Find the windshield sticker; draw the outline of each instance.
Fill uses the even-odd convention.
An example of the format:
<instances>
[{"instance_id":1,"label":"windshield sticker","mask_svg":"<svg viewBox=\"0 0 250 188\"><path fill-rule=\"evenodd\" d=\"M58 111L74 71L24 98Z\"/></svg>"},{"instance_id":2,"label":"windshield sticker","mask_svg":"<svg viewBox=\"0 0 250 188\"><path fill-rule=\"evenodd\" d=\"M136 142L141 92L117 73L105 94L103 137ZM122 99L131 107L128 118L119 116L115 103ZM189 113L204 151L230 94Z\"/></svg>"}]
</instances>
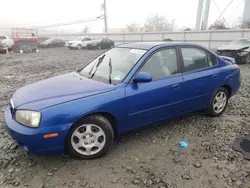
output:
<instances>
[{"instance_id":1,"label":"windshield sticker","mask_svg":"<svg viewBox=\"0 0 250 188\"><path fill-rule=\"evenodd\" d=\"M133 49L129 51L132 53L134 53L142 55L146 52L145 50Z\"/></svg>"}]
</instances>

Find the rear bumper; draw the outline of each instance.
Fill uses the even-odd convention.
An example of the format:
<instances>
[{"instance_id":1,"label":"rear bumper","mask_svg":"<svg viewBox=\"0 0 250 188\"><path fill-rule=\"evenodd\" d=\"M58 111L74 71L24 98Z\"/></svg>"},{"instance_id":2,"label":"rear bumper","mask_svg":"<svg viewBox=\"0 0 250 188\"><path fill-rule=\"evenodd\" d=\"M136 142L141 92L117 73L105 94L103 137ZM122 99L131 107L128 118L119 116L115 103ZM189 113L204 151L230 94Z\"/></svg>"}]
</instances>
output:
<instances>
[{"instance_id":1,"label":"rear bumper","mask_svg":"<svg viewBox=\"0 0 250 188\"><path fill-rule=\"evenodd\" d=\"M6 128L10 136L25 150L34 154L39 155L44 155L51 154L60 153L64 152L65 139L67 135L69 126L71 125L65 125L52 127L38 128L32 128L26 127L20 124L13 119L10 111L10 107L8 106L5 110L4 115L6 126ZM51 133L58 133L58 137L49 138L45 139L43 134L48 134Z\"/></svg>"}]
</instances>

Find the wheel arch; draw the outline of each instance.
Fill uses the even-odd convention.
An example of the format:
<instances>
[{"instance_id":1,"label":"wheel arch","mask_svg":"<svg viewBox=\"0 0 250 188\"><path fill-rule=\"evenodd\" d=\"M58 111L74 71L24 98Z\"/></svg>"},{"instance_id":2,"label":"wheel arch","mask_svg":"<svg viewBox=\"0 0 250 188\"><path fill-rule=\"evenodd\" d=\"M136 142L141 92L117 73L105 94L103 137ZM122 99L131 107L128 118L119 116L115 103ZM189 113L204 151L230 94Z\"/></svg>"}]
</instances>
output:
<instances>
[{"instance_id":1,"label":"wheel arch","mask_svg":"<svg viewBox=\"0 0 250 188\"><path fill-rule=\"evenodd\" d=\"M229 95L229 99L231 97L232 93L232 89L230 85L228 84L224 84L219 87L221 87L226 89Z\"/></svg>"},{"instance_id":2,"label":"wheel arch","mask_svg":"<svg viewBox=\"0 0 250 188\"><path fill-rule=\"evenodd\" d=\"M74 121L71 126L64 141L64 151L67 155L68 153L68 149L67 142L68 136L70 131L78 121L86 117L94 115L100 115L108 119L110 122L114 132L114 138L118 138L117 137L119 134L119 123L116 117L112 114L108 112L105 112L102 111L98 112L93 112L86 114L83 115Z\"/></svg>"},{"instance_id":3,"label":"wheel arch","mask_svg":"<svg viewBox=\"0 0 250 188\"><path fill-rule=\"evenodd\" d=\"M75 123L84 118L89 116L100 115L108 119L112 126L114 132L114 136L117 137L119 134L119 122L118 120L112 113L103 111L100 111L96 112L92 112L85 114L81 116L73 122L73 123L70 129L75 125Z\"/></svg>"}]
</instances>

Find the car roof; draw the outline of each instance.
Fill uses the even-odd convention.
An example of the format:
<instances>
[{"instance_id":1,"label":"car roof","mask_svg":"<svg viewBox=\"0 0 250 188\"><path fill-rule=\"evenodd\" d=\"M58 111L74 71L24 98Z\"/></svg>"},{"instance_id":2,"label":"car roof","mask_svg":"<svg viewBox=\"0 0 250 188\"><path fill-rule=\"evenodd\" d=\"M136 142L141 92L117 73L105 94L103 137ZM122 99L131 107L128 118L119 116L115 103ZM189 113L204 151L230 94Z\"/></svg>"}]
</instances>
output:
<instances>
[{"instance_id":1,"label":"car roof","mask_svg":"<svg viewBox=\"0 0 250 188\"><path fill-rule=\"evenodd\" d=\"M141 42L127 43L119 45L116 47L125 48L130 48L137 49L148 50L154 47L158 47L157 46L161 47L170 46L185 45L200 46L195 44L183 42L174 42L168 41L170 42Z\"/></svg>"}]
</instances>

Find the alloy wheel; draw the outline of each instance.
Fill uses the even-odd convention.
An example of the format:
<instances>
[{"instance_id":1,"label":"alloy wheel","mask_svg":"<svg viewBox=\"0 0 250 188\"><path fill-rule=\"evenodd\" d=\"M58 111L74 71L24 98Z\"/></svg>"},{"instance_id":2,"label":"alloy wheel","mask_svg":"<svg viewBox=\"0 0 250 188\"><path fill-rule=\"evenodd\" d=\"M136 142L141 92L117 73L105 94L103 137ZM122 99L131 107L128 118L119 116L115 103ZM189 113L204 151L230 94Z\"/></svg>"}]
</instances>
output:
<instances>
[{"instance_id":1,"label":"alloy wheel","mask_svg":"<svg viewBox=\"0 0 250 188\"><path fill-rule=\"evenodd\" d=\"M93 155L97 153L101 150L102 150L105 144L106 140L105 134L103 130L98 126L93 124L84 124L80 126L73 132L73 133L71 137L71 143L74 150L83 155Z\"/></svg>"},{"instance_id":2,"label":"alloy wheel","mask_svg":"<svg viewBox=\"0 0 250 188\"><path fill-rule=\"evenodd\" d=\"M221 91L219 92L215 95L215 96L213 100L213 109L215 113L219 113L223 111L226 106L227 100L227 96L225 92Z\"/></svg>"}]
</instances>

